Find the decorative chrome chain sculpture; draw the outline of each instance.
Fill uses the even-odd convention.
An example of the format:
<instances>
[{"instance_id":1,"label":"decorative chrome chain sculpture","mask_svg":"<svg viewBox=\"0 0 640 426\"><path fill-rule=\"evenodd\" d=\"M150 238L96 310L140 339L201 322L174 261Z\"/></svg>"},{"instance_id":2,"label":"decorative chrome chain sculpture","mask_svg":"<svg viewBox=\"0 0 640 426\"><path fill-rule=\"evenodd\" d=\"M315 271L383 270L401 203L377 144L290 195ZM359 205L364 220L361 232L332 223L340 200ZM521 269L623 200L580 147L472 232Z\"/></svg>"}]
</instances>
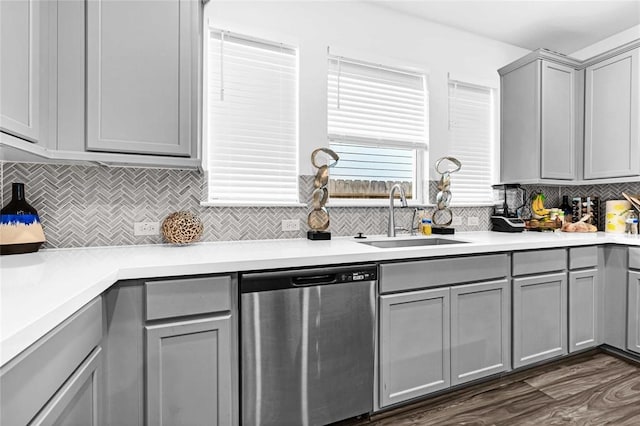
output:
<instances>
[{"instance_id":1,"label":"decorative chrome chain sculpture","mask_svg":"<svg viewBox=\"0 0 640 426\"><path fill-rule=\"evenodd\" d=\"M437 210L434 212L432 220L434 225L434 234L436 232L435 227L446 228L452 223L453 216L449 207L452 195L449 189L450 187L450 174L458 171L462 168L460 161L453 157L446 156L437 160L435 164L435 169L441 176L437 187L439 191L436 198L437 206ZM440 170L446 160L454 166L449 165L449 167L445 170Z\"/></svg>"},{"instance_id":2,"label":"decorative chrome chain sculpture","mask_svg":"<svg viewBox=\"0 0 640 426\"><path fill-rule=\"evenodd\" d=\"M332 150L328 148L318 148L311 153L311 161L314 167L318 168L314 181L314 190L312 194L312 202L313 210L309 213L307 223L311 229L307 233L307 238L311 240L327 240L331 239L331 233L325 231L329 226L329 215L325 207L328 197L328 191L327 186L329 179L329 168L335 166L339 160L339 156ZM329 156L333 160L326 164L318 165L317 157L319 153L323 153Z\"/></svg>"}]
</instances>

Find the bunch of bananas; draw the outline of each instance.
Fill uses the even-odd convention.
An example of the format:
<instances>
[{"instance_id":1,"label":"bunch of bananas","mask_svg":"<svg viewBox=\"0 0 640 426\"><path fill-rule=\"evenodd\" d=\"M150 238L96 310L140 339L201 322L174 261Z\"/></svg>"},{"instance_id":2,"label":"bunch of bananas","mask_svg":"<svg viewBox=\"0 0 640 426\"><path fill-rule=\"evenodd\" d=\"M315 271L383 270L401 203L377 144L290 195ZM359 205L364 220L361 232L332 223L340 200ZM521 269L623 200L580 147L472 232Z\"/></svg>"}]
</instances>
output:
<instances>
[{"instance_id":1,"label":"bunch of bananas","mask_svg":"<svg viewBox=\"0 0 640 426\"><path fill-rule=\"evenodd\" d=\"M543 219L549 216L550 210L545 208L544 205L545 196L541 193L538 193L533 196L531 205L532 209L532 214L533 218L538 219Z\"/></svg>"}]
</instances>

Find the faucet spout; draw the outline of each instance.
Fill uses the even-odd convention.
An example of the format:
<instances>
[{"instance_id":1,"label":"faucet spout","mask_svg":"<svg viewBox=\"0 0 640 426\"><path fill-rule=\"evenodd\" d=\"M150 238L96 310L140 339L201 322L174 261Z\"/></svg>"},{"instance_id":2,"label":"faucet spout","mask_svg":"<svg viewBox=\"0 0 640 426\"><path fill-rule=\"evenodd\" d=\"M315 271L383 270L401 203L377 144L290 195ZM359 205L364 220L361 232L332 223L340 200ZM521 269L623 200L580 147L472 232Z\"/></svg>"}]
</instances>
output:
<instances>
[{"instance_id":1,"label":"faucet spout","mask_svg":"<svg viewBox=\"0 0 640 426\"><path fill-rule=\"evenodd\" d=\"M396 237L396 231L394 209L394 200L395 192L398 191L400 196L401 205L403 208L408 206L405 193L401 185L399 184L394 184L390 190L389 199L389 210L388 231L387 236L392 237Z\"/></svg>"}]
</instances>

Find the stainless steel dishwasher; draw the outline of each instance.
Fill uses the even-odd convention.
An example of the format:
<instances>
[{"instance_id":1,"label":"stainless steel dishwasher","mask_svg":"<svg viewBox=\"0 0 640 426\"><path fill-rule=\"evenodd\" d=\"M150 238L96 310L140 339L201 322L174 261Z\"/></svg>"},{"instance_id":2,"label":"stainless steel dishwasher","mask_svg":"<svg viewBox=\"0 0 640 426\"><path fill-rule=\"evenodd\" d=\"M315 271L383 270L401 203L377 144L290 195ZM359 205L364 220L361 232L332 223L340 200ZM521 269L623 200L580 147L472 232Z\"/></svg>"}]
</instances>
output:
<instances>
[{"instance_id":1,"label":"stainless steel dishwasher","mask_svg":"<svg viewBox=\"0 0 640 426\"><path fill-rule=\"evenodd\" d=\"M240 274L241 303L241 398L242 426L306 426L323 425L371 412L373 408L374 341L376 265L357 265L272 272Z\"/></svg>"}]
</instances>

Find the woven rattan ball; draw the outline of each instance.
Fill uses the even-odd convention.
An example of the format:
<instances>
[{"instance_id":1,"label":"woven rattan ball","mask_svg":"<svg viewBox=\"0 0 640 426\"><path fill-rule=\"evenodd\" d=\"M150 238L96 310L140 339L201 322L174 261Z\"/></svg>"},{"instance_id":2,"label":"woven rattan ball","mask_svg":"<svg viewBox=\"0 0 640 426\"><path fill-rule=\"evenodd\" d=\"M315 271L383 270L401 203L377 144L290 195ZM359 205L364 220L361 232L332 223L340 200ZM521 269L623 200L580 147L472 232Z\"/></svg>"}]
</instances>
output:
<instances>
[{"instance_id":1,"label":"woven rattan ball","mask_svg":"<svg viewBox=\"0 0 640 426\"><path fill-rule=\"evenodd\" d=\"M201 236L203 232L203 224L200 218L196 215L187 211L173 212L165 218L162 224L162 231L165 241L176 244L187 244L197 241Z\"/></svg>"}]
</instances>

